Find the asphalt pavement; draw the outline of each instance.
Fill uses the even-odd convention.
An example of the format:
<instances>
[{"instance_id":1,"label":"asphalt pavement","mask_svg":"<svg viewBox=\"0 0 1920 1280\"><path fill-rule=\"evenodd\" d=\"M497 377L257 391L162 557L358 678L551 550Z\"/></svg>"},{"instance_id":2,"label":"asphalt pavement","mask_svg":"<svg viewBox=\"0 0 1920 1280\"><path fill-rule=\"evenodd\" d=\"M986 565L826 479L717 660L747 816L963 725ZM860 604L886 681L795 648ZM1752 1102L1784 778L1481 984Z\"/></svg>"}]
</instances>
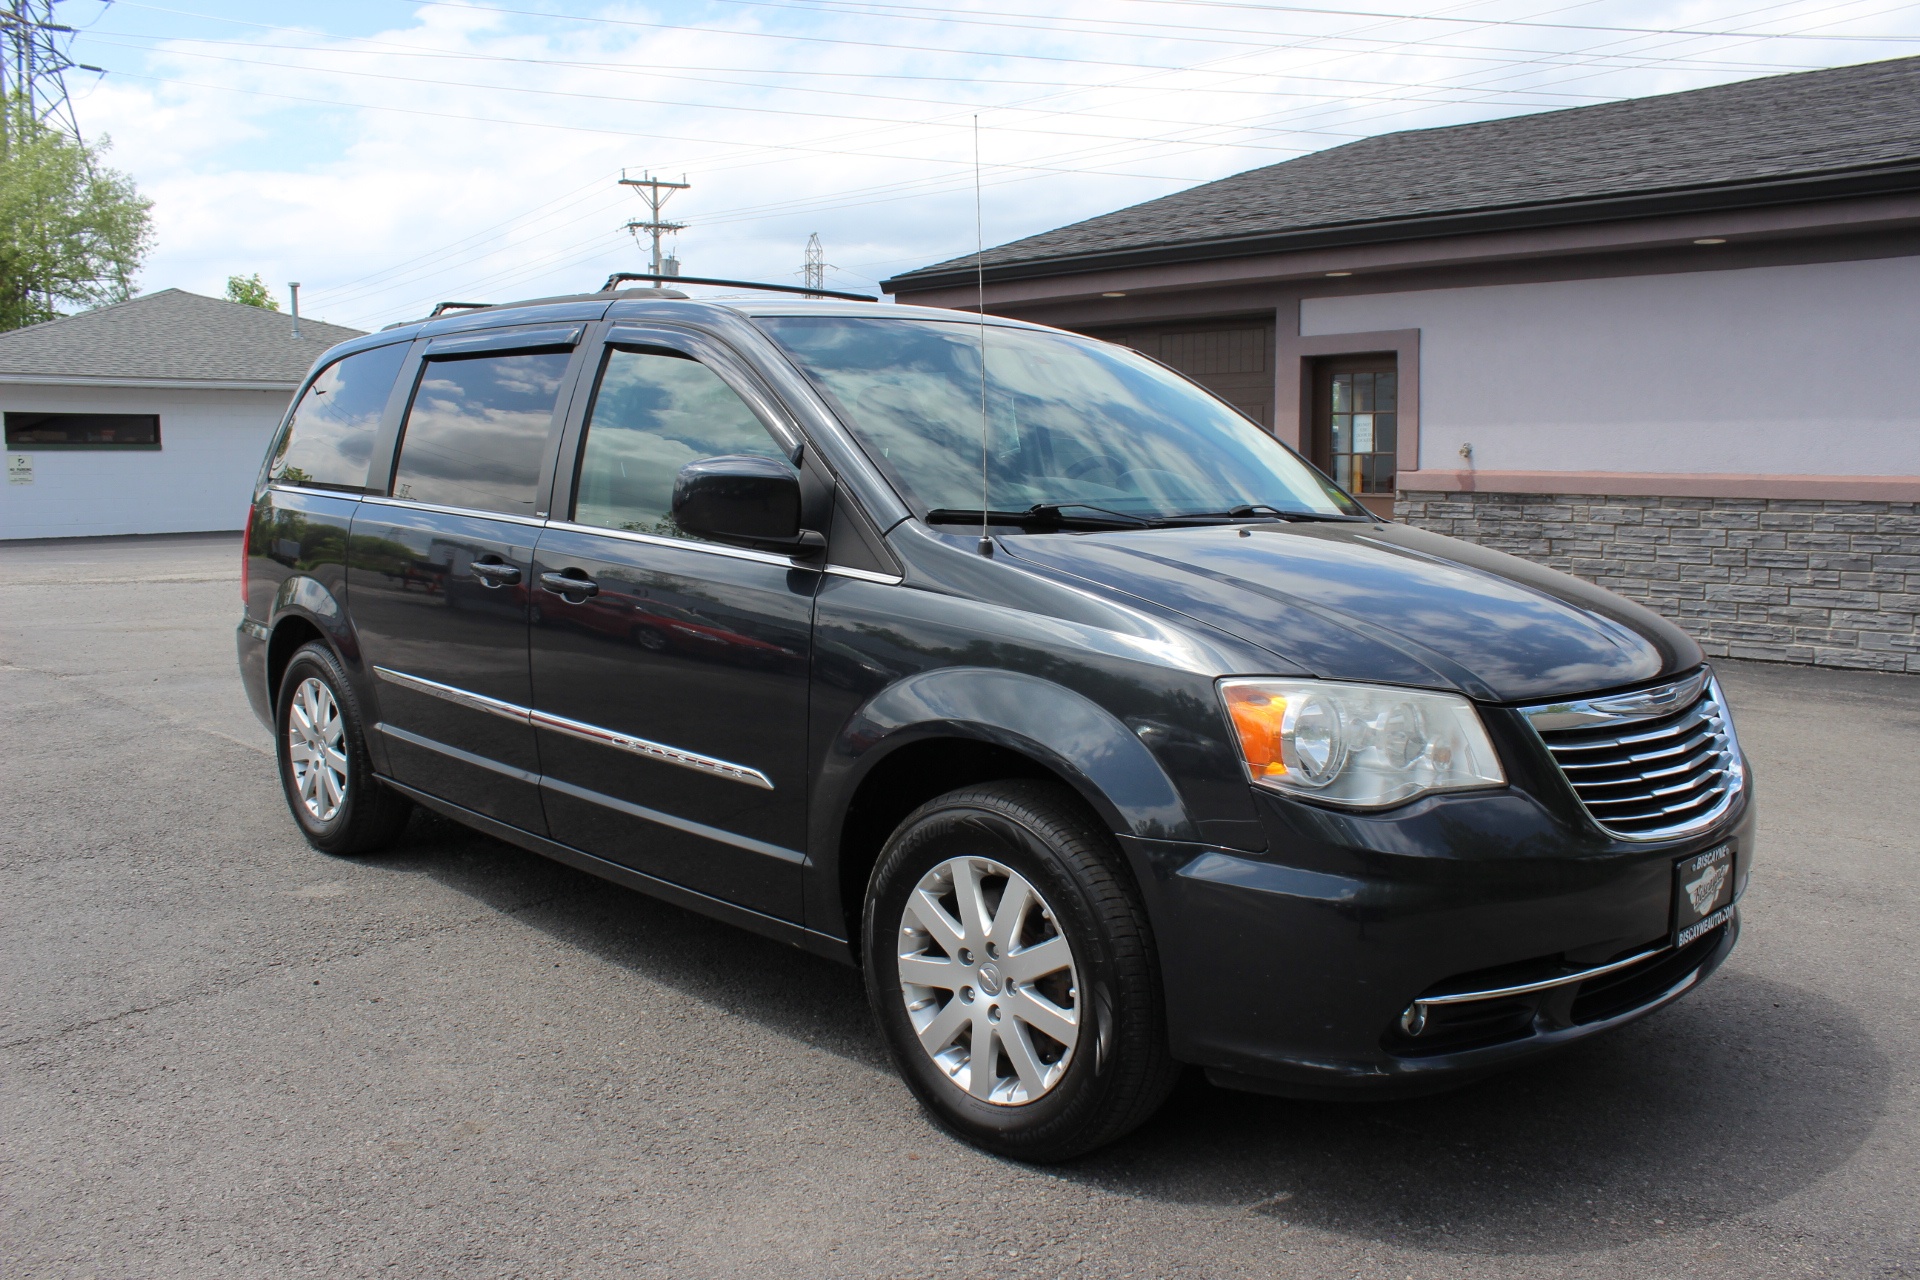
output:
<instances>
[{"instance_id":1,"label":"asphalt pavement","mask_svg":"<svg viewBox=\"0 0 1920 1280\"><path fill-rule=\"evenodd\" d=\"M959 1146L925 1120L886 1064L854 973L420 815L395 854L356 862L317 854L296 833L234 670L238 538L195 536L0 546L0 1276L13 1277L1053 1277L1883 1277L1920 1275L1920 678L1723 662L1719 666L1762 789L1761 843L1739 950L1704 989L1665 1012L1564 1056L1447 1096L1397 1103L1307 1104L1237 1094L1189 1078L1157 1121L1116 1147L1064 1167L1026 1168Z\"/></svg>"}]
</instances>

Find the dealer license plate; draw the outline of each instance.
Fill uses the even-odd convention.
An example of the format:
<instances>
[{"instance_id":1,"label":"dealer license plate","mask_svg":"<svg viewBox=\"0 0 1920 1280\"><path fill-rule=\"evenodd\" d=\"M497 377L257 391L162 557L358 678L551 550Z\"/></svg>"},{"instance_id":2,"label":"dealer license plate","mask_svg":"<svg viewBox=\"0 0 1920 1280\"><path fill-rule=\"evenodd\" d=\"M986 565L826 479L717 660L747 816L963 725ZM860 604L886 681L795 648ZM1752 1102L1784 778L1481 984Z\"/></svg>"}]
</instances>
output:
<instances>
[{"instance_id":1,"label":"dealer license plate","mask_svg":"<svg viewBox=\"0 0 1920 1280\"><path fill-rule=\"evenodd\" d=\"M1733 851L1730 844L1722 844L1704 852L1681 859L1675 865L1674 896L1674 946L1684 946L1725 922L1733 911L1734 879Z\"/></svg>"}]
</instances>

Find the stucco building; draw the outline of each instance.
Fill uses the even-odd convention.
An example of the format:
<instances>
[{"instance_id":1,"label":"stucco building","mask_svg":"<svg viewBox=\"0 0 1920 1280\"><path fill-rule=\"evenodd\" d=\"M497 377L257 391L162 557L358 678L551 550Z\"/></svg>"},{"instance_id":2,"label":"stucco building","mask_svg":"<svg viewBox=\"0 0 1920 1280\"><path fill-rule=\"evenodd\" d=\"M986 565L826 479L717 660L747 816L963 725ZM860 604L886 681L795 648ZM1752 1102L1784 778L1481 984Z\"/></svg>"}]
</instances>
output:
<instances>
[{"instance_id":1,"label":"stucco building","mask_svg":"<svg viewBox=\"0 0 1920 1280\"><path fill-rule=\"evenodd\" d=\"M1920 59L1903 59L1455 127L1383 135L1249 172L985 251L986 308L1132 344L1206 383L1346 483L1378 511L1552 563L1649 603L1681 621L1715 653L1920 672L1920 93ZM884 284L899 300L970 309L976 304L973 256L907 273Z\"/></svg>"},{"instance_id":2,"label":"stucco building","mask_svg":"<svg viewBox=\"0 0 1920 1280\"><path fill-rule=\"evenodd\" d=\"M170 288L120 304L0 334L0 413L4 414L8 482L0 492L0 539L235 530L244 524L253 480L294 389L322 350L361 331L302 319L297 339L289 316Z\"/></svg>"}]
</instances>

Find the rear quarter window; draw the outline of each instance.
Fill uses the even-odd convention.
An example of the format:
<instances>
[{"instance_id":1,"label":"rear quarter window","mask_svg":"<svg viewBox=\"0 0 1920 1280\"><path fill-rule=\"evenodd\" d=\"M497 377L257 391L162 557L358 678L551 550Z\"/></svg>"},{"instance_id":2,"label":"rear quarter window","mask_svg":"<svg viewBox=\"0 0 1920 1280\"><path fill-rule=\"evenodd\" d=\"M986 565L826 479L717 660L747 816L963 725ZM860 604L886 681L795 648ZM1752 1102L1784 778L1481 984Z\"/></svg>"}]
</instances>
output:
<instances>
[{"instance_id":1,"label":"rear quarter window","mask_svg":"<svg viewBox=\"0 0 1920 1280\"><path fill-rule=\"evenodd\" d=\"M429 359L424 366L405 425L394 475L393 497L422 503L525 516L533 514L554 411L572 354L567 351Z\"/></svg>"},{"instance_id":2,"label":"rear quarter window","mask_svg":"<svg viewBox=\"0 0 1920 1280\"><path fill-rule=\"evenodd\" d=\"M387 400L408 347L404 342L350 355L327 366L302 395L270 464L269 478L275 482L360 491L366 488L373 445Z\"/></svg>"}]
</instances>

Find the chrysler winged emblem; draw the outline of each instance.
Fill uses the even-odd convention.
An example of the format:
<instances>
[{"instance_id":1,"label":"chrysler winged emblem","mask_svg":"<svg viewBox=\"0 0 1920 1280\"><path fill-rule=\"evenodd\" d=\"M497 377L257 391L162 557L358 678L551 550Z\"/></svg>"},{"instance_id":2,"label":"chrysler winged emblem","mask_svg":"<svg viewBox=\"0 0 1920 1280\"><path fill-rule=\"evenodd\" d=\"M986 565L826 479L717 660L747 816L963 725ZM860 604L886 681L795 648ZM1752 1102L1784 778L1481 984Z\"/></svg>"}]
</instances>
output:
<instances>
[{"instance_id":1,"label":"chrysler winged emblem","mask_svg":"<svg viewBox=\"0 0 1920 1280\"><path fill-rule=\"evenodd\" d=\"M1695 914L1704 916L1717 897L1729 871L1729 863L1721 862L1703 873L1699 878L1683 886L1689 898Z\"/></svg>"}]
</instances>

